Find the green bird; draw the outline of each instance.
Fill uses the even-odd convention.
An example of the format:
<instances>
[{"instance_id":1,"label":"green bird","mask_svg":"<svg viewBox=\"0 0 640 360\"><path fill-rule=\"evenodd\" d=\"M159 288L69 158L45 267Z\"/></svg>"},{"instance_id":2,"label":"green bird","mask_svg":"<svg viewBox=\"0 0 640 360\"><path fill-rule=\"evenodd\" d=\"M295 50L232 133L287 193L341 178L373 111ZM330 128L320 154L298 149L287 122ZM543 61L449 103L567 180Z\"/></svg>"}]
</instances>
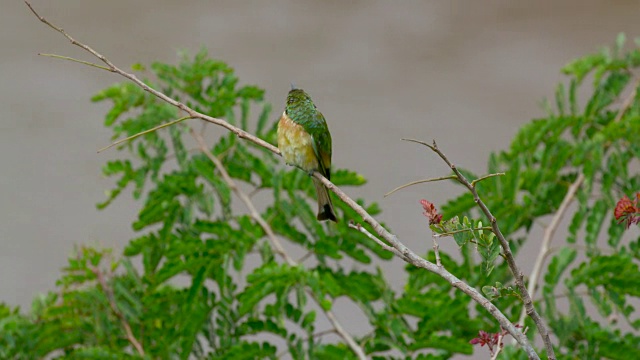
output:
<instances>
[{"instance_id":1,"label":"green bird","mask_svg":"<svg viewBox=\"0 0 640 360\"><path fill-rule=\"evenodd\" d=\"M286 163L298 167L312 175L314 171L317 171L330 180L330 173L332 149L331 135L324 117L317 109L310 96L301 89L293 88L288 94L285 110L278 123L277 135L278 147ZM337 221L329 193L322 183L317 178L312 178L317 192L318 210L317 219Z\"/></svg>"}]
</instances>

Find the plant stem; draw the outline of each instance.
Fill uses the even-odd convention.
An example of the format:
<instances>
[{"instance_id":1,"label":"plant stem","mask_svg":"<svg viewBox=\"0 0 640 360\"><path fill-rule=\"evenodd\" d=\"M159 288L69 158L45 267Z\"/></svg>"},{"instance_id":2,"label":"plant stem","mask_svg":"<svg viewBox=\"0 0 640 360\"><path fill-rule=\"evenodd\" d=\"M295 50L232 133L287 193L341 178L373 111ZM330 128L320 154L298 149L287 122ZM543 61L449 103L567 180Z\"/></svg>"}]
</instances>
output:
<instances>
[{"instance_id":1,"label":"plant stem","mask_svg":"<svg viewBox=\"0 0 640 360\"><path fill-rule=\"evenodd\" d=\"M544 342L548 359L555 360L555 354L548 330L543 320L535 309L532 299L524 283L524 275L517 265L509 244L499 227L496 219L486 205L481 199L476 189L438 147L434 140L432 145L422 141L410 139L402 139L404 140L421 144L429 148L437 154L454 172L457 176L460 182L470 191L474 198L475 203L479 206L484 215L489 219L491 226L503 249L504 257L515 280L516 285L522 296L524 305L526 312L533 320Z\"/></svg>"},{"instance_id":2,"label":"plant stem","mask_svg":"<svg viewBox=\"0 0 640 360\"><path fill-rule=\"evenodd\" d=\"M550 248L550 244L557 229L563 217L585 178L581 172L574 182L570 186L558 209L552 219L551 223L545 229L541 246L530 275L527 290L531 297L535 297L538 282L542 266L547 256L551 253ZM526 309L522 310L518 323L523 324L526 313Z\"/></svg>"}]
</instances>

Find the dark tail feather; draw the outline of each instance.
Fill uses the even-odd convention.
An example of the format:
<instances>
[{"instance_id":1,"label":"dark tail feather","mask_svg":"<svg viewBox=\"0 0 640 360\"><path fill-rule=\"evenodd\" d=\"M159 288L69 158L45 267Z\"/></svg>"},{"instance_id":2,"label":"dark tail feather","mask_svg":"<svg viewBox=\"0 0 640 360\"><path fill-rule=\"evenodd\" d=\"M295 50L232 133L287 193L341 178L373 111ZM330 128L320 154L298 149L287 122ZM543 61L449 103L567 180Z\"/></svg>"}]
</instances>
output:
<instances>
[{"instance_id":1,"label":"dark tail feather","mask_svg":"<svg viewBox=\"0 0 640 360\"><path fill-rule=\"evenodd\" d=\"M318 212L317 219L321 221L326 220L331 220L337 223L337 219L333 207L330 196L328 191L320 181L314 178L313 177L313 181L316 188L318 205Z\"/></svg>"}]
</instances>

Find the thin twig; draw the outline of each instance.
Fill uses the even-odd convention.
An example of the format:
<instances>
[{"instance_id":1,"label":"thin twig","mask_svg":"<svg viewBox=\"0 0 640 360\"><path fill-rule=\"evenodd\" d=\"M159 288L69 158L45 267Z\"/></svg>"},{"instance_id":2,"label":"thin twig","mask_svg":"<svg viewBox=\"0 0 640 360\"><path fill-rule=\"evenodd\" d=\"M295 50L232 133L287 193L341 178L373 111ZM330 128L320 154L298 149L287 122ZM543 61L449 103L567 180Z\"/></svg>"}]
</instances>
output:
<instances>
[{"instance_id":1,"label":"thin twig","mask_svg":"<svg viewBox=\"0 0 640 360\"><path fill-rule=\"evenodd\" d=\"M470 232L478 230L492 230L492 228L490 227L481 227L479 228L460 229L444 233L438 233L434 234L434 236L439 237L445 237L453 235L457 233L466 232Z\"/></svg>"},{"instance_id":2,"label":"thin twig","mask_svg":"<svg viewBox=\"0 0 640 360\"><path fill-rule=\"evenodd\" d=\"M259 193L266 189L263 187L256 187L247 195L251 198L252 198Z\"/></svg>"},{"instance_id":3,"label":"thin twig","mask_svg":"<svg viewBox=\"0 0 640 360\"><path fill-rule=\"evenodd\" d=\"M59 55L55 54L40 53L37 55L48 57L56 58L69 61L75 62L89 66L98 68L104 70L108 71L113 72L110 68L93 63L73 58Z\"/></svg>"},{"instance_id":4,"label":"thin twig","mask_svg":"<svg viewBox=\"0 0 640 360\"><path fill-rule=\"evenodd\" d=\"M397 256L404 259L404 255L395 248L385 243L374 235L370 233L367 229L360 224L350 221L348 224L349 227L357 230L364 234L372 240L374 241L385 250L393 253Z\"/></svg>"},{"instance_id":5,"label":"thin twig","mask_svg":"<svg viewBox=\"0 0 640 360\"><path fill-rule=\"evenodd\" d=\"M527 290L531 297L535 297L538 282L543 263L550 253L550 244L557 229L564 215L568 209L576 194L585 179L584 175L580 173L574 182L569 187L566 194L559 207L552 219L550 224L545 229L541 245L539 251L529 278ZM518 323L523 325L526 314L526 309L522 310Z\"/></svg>"},{"instance_id":6,"label":"thin twig","mask_svg":"<svg viewBox=\"0 0 640 360\"><path fill-rule=\"evenodd\" d=\"M314 253L313 251L307 251L303 256L296 260L297 263L300 264L302 263ZM248 196L251 197L250 193Z\"/></svg>"},{"instance_id":7,"label":"thin twig","mask_svg":"<svg viewBox=\"0 0 640 360\"><path fill-rule=\"evenodd\" d=\"M614 119L614 122L619 122L629 108L632 104L636 96L638 86L640 86L640 78L638 78L634 83L632 91L623 103L616 116Z\"/></svg>"},{"instance_id":8,"label":"thin twig","mask_svg":"<svg viewBox=\"0 0 640 360\"><path fill-rule=\"evenodd\" d=\"M417 267L423 268L443 278L454 287L462 291L484 308L514 337L530 359L540 359L535 350L525 335L511 323L501 311L486 298L474 288L465 283L446 270L422 258L399 241L397 237L388 231L357 203L317 171L312 175L349 206L369 224L380 237L388 242L396 250L400 253L403 260ZM269 143L221 119L214 118L198 112L160 92L150 87L132 74L126 73L114 65L106 58L88 46L78 42L71 37L63 30L53 25L37 13L29 3L24 1L30 9L39 20L61 34L73 44L80 47L105 63L110 70L128 79L144 90L185 112L190 116L218 125L230 131L239 137L252 142L279 155L279 150ZM338 332L342 331L341 336L345 334L350 337L341 327L331 312L329 310L327 316ZM361 348L356 344L347 342L351 348Z\"/></svg>"},{"instance_id":9,"label":"thin twig","mask_svg":"<svg viewBox=\"0 0 640 360\"><path fill-rule=\"evenodd\" d=\"M475 185L481 181L485 180L492 177L500 176L504 176L506 174L504 173L495 173L491 174L485 175L472 181L471 182L471 186L475 187Z\"/></svg>"},{"instance_id":10,"label":"thin twig","mask_svg":"<svg viewBox=\"0 0 640 360\"><path fill-rule=\"evenodd\" d=\"M442 177L425 179L421 180L414 181L400 186L392 190L385 194L384 193L384 197L386 197L400 190L414 185L423 183L440 181L445 180L451 180L449 179L457 180L457 177L454 175L449 175L451 176L446 176Z\"/></svg>"},{"instance_id":11,"label":"thin twig","mask_svg":"<svg viewBox=\"0 0 640 360\"><path fill-rule=\"evenodd\" d=\"M320 331L313 334L312 337L314 338L321 337L328 334L332 334L336 332L335 329L329 329L321 331ZM308 340L309 340L309 338L305 339Z\"/></svg>"},{"instance_id":12,"label":"thin twig","mask_svg":"<svg viewBox=\"0 0 640 360\"><path fill-rule=\"evenodd\" d=\"M107 146L102 148L97 151L99 153L110 148L120 144L134 139L141 136L158 130L166 127L171 126L186 120L194 118L190 116L186 116L170 122L162 124L153 128L140 132L126 138L117 141Z\"/></svg>"},{"instance_id":13,"label":"thin twig","mask_svg":"<svg viewBox=\"0 0 640 360\"><path fill-rule=\"evenodd\" d=\"M585 297L590 295L590 292L586 290L582 291L575 291L573 294L569 292L565 292L556 294L551 295L555 299L561 299L569 297L572 295L576 295L580 297ZM536 301L540 301L544 300L544 296L540 295L536 300Z\"/></svg>"},{"instance_id":14,"label":"thin twig","mask_svg":"<svg viewBox=\"0 0 640 360\"><path fill-rule=\"evenodd\" d=\"M497 345L495 351L492 353L491 360L496 360L503 347L502 341L504 336L502 328L498 334Z\"/></svg>"},{"instance_id":15,"label":"thin twig","mask_svg":"<svg viewBox=\"0 0 640 360\"><path fill-rule=\"evenodd\" d=\"M436 148L435 140L433 145L427 143L423 141L418 140L414 139L404 138L400 140L411 142L412 142L423 145L428 147L435 152L436 152L437 146ZM448 160L445 160L445 161L450 167Z\"/></svg>"},{"instance_id":16,"label":"thin twig","mask_svg":"<svg viewBox=\"0 0 640 360\"><path fill-rule=\"evenodd\" d=\"M223 165L221 160L210 151L201 135L191 128L190 129L191 135L198 143L201 151L206 155L219 171L223 179L235 194L243 201L249 210L250 214L263 229L275 249L275 252L283 258L288 265L292 266L296 266L297 264L293 258L291 258L285 250L282 244L269 225L262 217L259 212L255 207L250 199L237 185L228 173Z\"/></svg>"},{"instance_id":17,"label":"thin twig","mask_svg":"<svg viewBox=\"0 0 640 360\"><path fill-rule=\"evenodd\" d=\"M122 312L118 308L112 288L108 285L101 270L97 267L91 267L90 270L95 274L97 279L107 298L112 311L119 320L121 324L125 331L127 339L133 346L136 350L140 356L145 356L145 353L143 347L140 342L136 339L126 318Z\"/></svg>"},{"instance_id":18,"label":"thin twig","mask_svg":"<svg viewBox=\"0 0 640 360\"><path fill-rule=\"evenodd\" d=\"M243 202L248 209L253 219L262 227L275 250L275 252L279 255L291 266L297 266L298 264L287 252L269 224L263 218L247 194L239 188L224 166L221 160L216 157L208 148L202 136L192 128L190 128L191 135L198 143L202 152L212 161L220 173L223 179L232 190ZM361 360L366 358L364 351L357 343L349 333L345 331L340 323L330 310L323 310L327 318L331 323L336 332L348 345L351 349ZM313 292L308 291L312 298L320 305L320 301Z\"/></svg>"},{"instance_id":19,"label":"thin twig","mask_svg":"<svg viewBox=\"0 0 640 360\"><path fill-rule=\"evenodd\" d=\"M515 280L516 285L522 296L524 305L526 312L533 320L544 342L548 359L552 360L556 360L554 349L546 325L534 307L532 298L528 292L524 282L524 276L516 263L508 241L507 241L498 225L497 220L480 197L476 189L438 147L434 139L433 145L422 141L411 139L403 139L403 140L420 144L429 148L437 154L454 172L457 176L460 182L472 193L475 202L480 208L484 215L489 219L492 229L499 241L503 249L504 257Z\"/></svg>"},{"instance_id":20,"label":"thin twig","mask_svg":"<svg viewBox=\"0 0 640 360\"><path fill-rule=\"evenodd\" d=\"M439 246L437 242L437 238L435 233L432 233L433 245L434 252L435 254L436 264L438 267L442 267L441 259L440 257L439 250Z\"/></svg>"}]
</instances>

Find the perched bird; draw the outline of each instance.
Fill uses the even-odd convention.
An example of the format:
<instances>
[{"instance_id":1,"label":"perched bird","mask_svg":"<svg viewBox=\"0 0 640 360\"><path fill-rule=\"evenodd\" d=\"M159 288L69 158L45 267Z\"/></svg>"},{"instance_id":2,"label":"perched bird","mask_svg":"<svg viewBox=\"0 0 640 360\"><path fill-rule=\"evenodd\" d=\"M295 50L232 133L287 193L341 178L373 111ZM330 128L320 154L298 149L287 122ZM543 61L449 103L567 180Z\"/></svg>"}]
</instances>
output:
<instances>
[{"instance_id":1,"label":"perched bird","mask_svg":"<svg viewBox=\"0 0 640 360\"><path fill-rule=\"evenodd\" d=\"M278 123L277 134L278 147L286 163L298 167L312 175L314 171L317 171L330 180L330 172L332 148L331 136L324 117L317 109L309 95L302 90L293 88L288 94L285 110ZM318 210L317 220L337 220L328 191L318 179L312 178L317 192Z\"/></svg>"}]
</instances>

